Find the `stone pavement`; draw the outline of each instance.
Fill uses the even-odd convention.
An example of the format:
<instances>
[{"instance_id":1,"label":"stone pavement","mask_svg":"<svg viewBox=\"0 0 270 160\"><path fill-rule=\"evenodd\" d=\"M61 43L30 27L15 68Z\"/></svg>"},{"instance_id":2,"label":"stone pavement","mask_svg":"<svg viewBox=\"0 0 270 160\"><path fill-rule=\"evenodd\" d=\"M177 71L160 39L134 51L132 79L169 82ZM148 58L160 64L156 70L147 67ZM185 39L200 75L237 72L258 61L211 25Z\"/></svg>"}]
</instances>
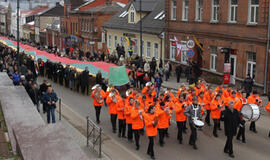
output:
<instances>
[{"instance_id":1,"label":"stone pavement","mask_svg":"<svg viewBox=\"0 0 270 160\"><path fill-rule=\"evenodd\" d=\"M71 124L70 123L66 118L62 117L61 116L61 121L59 121L59 113L57 112L55 112L56 123L62 123L62 125L65 129L71 136L73 140L77 143L88 157L88 158L92 160L95 159L99 159L97 153L92 150L92 149L87 147L86 145L86 141L87 141L85 136L83 135ZM44 115L42 111L40 114L42 118L43 118L45 122L47 122L47 118L45 113ZM71 118L73 117L68 117Z\"/></svg>"}]
</instances>

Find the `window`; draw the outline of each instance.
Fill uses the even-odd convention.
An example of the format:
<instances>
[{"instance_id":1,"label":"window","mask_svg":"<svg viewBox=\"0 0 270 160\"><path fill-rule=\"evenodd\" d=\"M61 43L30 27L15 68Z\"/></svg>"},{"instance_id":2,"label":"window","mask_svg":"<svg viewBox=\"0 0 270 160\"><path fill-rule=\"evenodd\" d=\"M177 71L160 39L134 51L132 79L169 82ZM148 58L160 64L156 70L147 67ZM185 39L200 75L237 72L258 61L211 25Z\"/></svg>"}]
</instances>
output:
<instances>
[{"instance_id":1,"label":"window","mask_svg":"<svg viewBox=\"0 0 270 160\"><path fill-rule=\"evenodd\" d=\"M151 42L147 42L147 55L145 56L150 57L151 57Z\"/></svg>"},{"instance_id":2,"label":"window","mask_svg":"<svg viewBox=\"0 0 270 160\"><path fill-rule=\"evenodd\" d=\"M130 10L130 23L134 23L135 21L135 10L133 6L132 6Z\"/></svg>"},{"instance_id":3,"label":"window","mask_svg":"<svg viewBox=\"0 0 270 160\"><path fill-rule=\"evenodd\" d=\"M132 40L134 41L135 45L133 47L133 53L138 53L138 43L137 39Z\"/></svg>"},{"instance_id":4,"label":"window","mask_svg":"<svg viewBox=\"0 0 270 160\"><path fill-rule=\"evenodd\" d=\"M249 19L248 17L249 23L252 23L257 24L258 22L259 6L259 0L249 0Z\"/></svg>"},{"instance_id":5,"label":"window","mask_svg":"<svg viewBox=\"0 0 270 160\"><path fill-rule=\"evenodd\" d=\"M171 3L171 20L176 20L176 7L177 9L176 3L177 5L176 0L172 0Z\"/></svg>"},{"instance_id":6,"label":"window","mask_svg":"<svg viewBox=\"0 0 270 160\"><path fill-rule=\"evenodd\" d=\"M171 60L175 60L176 46L171 44L173 43L171 41L170 46L170 58Z\"/></svg>"},{"instance_id":7,"label":"window","mask_svg":"<svg viewBox=\"0 0 270 160\"><path fill-rule=\"evenodd\" d=\"M111 35L108 35L108 48L111 48L111 42L112 38Z\"/></svg>"},{"instance_id":8,"label":"window","mask_svg":"<svg viewBox=\"0 0 270 160\"><path fill-rule=\"evenodd\" d=\"M256 72L256 53L252 52L247 52L248 56L247 65L247 74L250 74L251 77L254 77Z\"/></svg>"},{"instance_id":9,"label":"window","mask_svg":"<svg viewBox=\"0 0 270 160\"><path fill-rule=\"evenodd\" d=\"M202 17L203 7L203 0L196 0L196 15L195 20L198 21L202 21Z\"/></svg>"},{"instance_id":10,"label":"window","mask_svg":"<svg viewBox=\"0 0 270 160\"><path fill-rule=\"evenodd\" d=\"M215 46L211 46L210 49L210 70L216 71L217 63L217 47Z\"/></svg>"},{"instance_id":11,"label":"window","mask_svg":"<svg viewBox=\"0 0 270 160\"><path fill-rule=\"evenodd\" d=\"M189 0L183 0L182 3L183 1L182 10L182 21L188 21L188 12Z\"/></svg>"},{"instance_id":12,"label":"window","mask_svg":"<svg viewBox=\"0 0 270 160\"><path fill-rule=\"evenodd\" d=\"M185 49L181 51L181 62L183 63L187 63L188 58L187 57L187 51L189 50Z\"/></svg>"},{"instance_id":13,"label":"window","mask_svg":"<svg viewBox=\"0 0 270 160\"><path fill-rule=\"evenodd\" d=\"M117 43L117 36L114 36L114 46L115 50L117 46L118 41Z\"/></svg>"},{"instance_id":14,"label":"window","mask_svg":"<svg viewBox=\"0 0 270 160\"><path fill-rule=\"evenodd\" d=\"M219 4L219 0L212 0L212 14L211 21L214 22L218 22L219 18L219 9L220 5Z\"/></svg>"},{"instance_id":15,"label":"window","mask_svg":"<svg viewBox=\"0 0 270 160\"><path fill-rule=\"evenodd\" d=\"M159 51L158 47L159 49L158 43L154 43L154 55L155 59L158 59L159 58L159 54L158 49Z\"/></svg>"},{"instance_id":16,"label":"window","mask_svg":"<svg viewBox=\"0 0 270 160\"><path fill-rule=\"evenodd\" d=\"M123 46L125 41L125 39L126 38L122 37L120 39L120 45Z\"/></svg>"},{"instance_id":17,"label":"window","mask_svg":"<svg viewBox=\"0 0 270 160\"><path fill-rule=\"evenodd\" d=\"M237 12L238 4L238 0L230 0L229 3L229 22L237 22Z\"/></svg>"}]
</instances>

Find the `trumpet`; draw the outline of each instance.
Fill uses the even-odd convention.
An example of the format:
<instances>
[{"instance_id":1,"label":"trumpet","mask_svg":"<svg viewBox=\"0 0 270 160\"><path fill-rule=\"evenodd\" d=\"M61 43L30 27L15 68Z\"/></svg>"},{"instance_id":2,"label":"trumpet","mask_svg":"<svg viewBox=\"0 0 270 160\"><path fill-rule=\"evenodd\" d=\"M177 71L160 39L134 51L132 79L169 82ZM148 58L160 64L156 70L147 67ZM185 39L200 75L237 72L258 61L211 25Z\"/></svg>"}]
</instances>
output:
<instances>
[{"instance_id":1,"label":"trumpet","mask_svg":"<svg viewBox=\"0 0 270 160\"><path fill-rule=\"evenodd\" d=\"M95 99L96 99L98 103L103 103L104 100L103 99L99 90L95 89L94 92Z\"/></svg>"},{"instance_id":2,"label":"trumpet","mask_svg":"<svg viewBox=\"0 0 270 160\"><path fill-rule=\"evenodd\" d=\"M115 104L116 102L117 104L117 99L114 92L110 92L109 96Z\"/></svg>"},{"instance_id":3,"label":"trumpet","mask_svg":"<svg viewBox=\"0 0 270 160\"><path fill-rule=\"evenodd\" d=\"M155 128L158 124L158 118L159 117L155 116L153 122L153 127Z\"/></svg>"}]
</instances>

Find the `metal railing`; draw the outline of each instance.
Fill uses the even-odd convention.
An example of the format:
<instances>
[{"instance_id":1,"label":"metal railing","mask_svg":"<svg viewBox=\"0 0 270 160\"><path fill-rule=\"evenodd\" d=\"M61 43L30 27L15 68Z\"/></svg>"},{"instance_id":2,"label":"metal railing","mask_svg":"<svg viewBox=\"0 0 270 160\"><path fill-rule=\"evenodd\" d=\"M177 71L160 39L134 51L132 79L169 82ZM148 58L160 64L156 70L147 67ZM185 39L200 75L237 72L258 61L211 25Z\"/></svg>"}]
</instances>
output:
<instances>
[{"instance_id":1,"label":"metal railing","mask_svg":"<svg viewBox=\"0 0 270 160\"><path fill-rule=\"evenodd\" d=\"M89 117L89 116L86 117L87 121L87 135L86 133L87 141L87 147L89 147L90 143L89 145L90 140L92 144L92 146L91 146L94 151L98 152L99 158L101 158L101 154L102 152L101 148L102 140L102 131L101 127L97 126Z\"/></svg>"},{"instance_id":2,"label":"metal railing","mask_svg":"<svg viewBox=\"0 0 270 160\"><path fill-rule=\"evenodd\" d=\"M59 121L61 121L62 114L61 111L62 108L61 105L62 107L61 102L61 98L59 98L59 113L58 111L59 115Z\"/></svg>"}]
</instances>

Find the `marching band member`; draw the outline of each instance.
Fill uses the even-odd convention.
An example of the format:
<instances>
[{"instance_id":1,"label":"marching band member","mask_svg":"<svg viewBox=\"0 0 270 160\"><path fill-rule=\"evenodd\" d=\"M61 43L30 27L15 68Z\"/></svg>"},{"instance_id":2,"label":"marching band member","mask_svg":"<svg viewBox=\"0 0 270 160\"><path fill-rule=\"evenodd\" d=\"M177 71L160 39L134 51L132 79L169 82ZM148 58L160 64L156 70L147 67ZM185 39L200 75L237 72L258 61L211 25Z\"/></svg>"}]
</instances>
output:
<instances>
[{"instance_id":1,"label":"marching band member","mask_svg":"<svg viewBox=\"0 0 270 160\"><path fill-rule=\"evenodd\" d=\"M209 86L207 86L206 85L205 90L203 101L205 105L206 113L205 121L209 127L210 125L211 127L210 120L210 115L211 111L210 104L212 100L212 92L209 88Z\"/></svg>"},{"instance_id":2,"label":"marching band member","mask_svg":"<svg viewBox=\"0 0 270 160\"><path fill-rule=\"evenodd\" d=\"M194 90L195 88L195 95L198 96L200 92L204 91L202 90L200 84L196 83L195 86Z\"/></svg>"},{"instance_id":3,"label":"marching band member","mask_svg":"<svg viewBox=\"0 0 270 160\"><path fill-rule=\"evenodd\" d=\"M180 145L181 143L182 145L182 134L184 130L186 119L186 117L184 113L186 106L185 102L184 101L184 96L185 95L181 94L180 93L178 101L175 103L174 108L175 114L177 125L178 130L177 139Z\"/></svg>"},{"instance_id":4,"label":"marching band member","mask_svg":"<svg viewBox=\"0 0 270 160\"><path fill-rule=\"evenodd\" d=\"M108 106L109 110L109 114L111 115L111 119L112 129L113 133L116 133L116 128L117 112L117 106L120 99L119 96L116 95L116 93L115 88L114 91L113 89L107 97L106 102Z\"/></svg>"},{"instance_id":5,"label":"marching band member","mask_svg":"<svg viewBox=\"0 0 270 160\"><path fill-rule=\"evenodd\" d=\"M265 107L266 111L268 111L269 112L269 116L270 118L270 100L267 105ZM270 130L268 136L270 139Z\"/></svg>"},{"instance_id":6,"label":"marching band member","mask_svg":"<svg viewBox=\"0 0 270 160\"><path fill-rule=\"evenodd\" d=\"M149 139L149 143L147 151L147 153L150 157L151 155L151 159L155 159L154 152L154 139L157 135L157 131L158 119L157 114L156 114L154 105L150 105L147 111L144 115L144 120L146 132L146 136L147 135Z\"/></svg>"},{"instance_id":7,"label":"marching band member","mask_svg":"<svg viewBox=\"0 0 270 160\"><path fill-rule=\"evenodd\" d=\"M166 131L166 130L169 126L169 119L171 118L171 114L170 107L163 102L162 102L158 105L157 106L157 110L156 112L158 116L158 120L159 122L157 127L158 127L159 136L159 140L160 146L163 146L164 144L164 138Z\"/></svg>"},{"instance_id":8,"label":"marching band member","mask_svg":"<svg viewBox=\"0 0 270 160\"><path fill-rule=\"evenodd\" d=\"M134 99L130 97L127 97L127 101L129 102L125 103L124 114L126 119L126 123L128 126L128 141L131 142L133 141L133 137L132 122L131 113L132 109L134 106Z\"/></svg>"},{"instance_id":9,"label":"marching band member","mask_svg":"<svg viewBox=\"0 0 270 160\"><path fill-rule=\"evenodd\" d=\"M260 108L262 105L262 101L259 96L256 90L254 90L252 94L248 97L247 103L250 104L255 104L259 106ZM249 130L255 132L253 133L257 133L256 128L255 121L252 121L250 125L250 126Z\"/></svg>"},{"instance_id":10,"label":"marching band member","mask_svg":"<svg viewBox=\"0 0 270 160\"><path fill-rule=\"evenodd\" d=\"M96 121L98 125L100 122L100 115L101 109L104 104L104 99L106 98L106 94L105 93L102 89L100 85L96 84L98 85L96 85L91 89L93 90L91 94L91 98L93 98L93 104L95 108L96 116Z\"/></svg>"},{"instance_id":11,"label":"marching band member","mask_svg":"<svg viewBox=\"0 0 270 160\"><path fill-rule=\"evenodd\" d=\"M126 125L124 111L125 107L125 103L123 99L121 98L120 97L117 107L117 112L118 126L119 128L118 137L126 138L125 134L126 130Z\"/></svg>"},{"instance_id":12,"label":"marching band member","mask_svg":"<svg viewBox=\"0 0 270 160\"><path fill-rule=\"evenodd\" d=\"M132 125L132 129L134 134L136 146L136 150L139 150L140 146L139 143L140 135L140 131L144 128L143 115L143 110L140 110L140 102L136 100L135 101L135 108L134 106L131 112Z\"/></svg>"},{"instance_id":13,"label":"marching band member","mask_svg":"<svg viewBox=\"0 0 270 160\"><path fill-rule=\"evenodd\" d=\"M199 118L197 119L202 119L201 110L201 109L200 105L198 105L198 99L195 95L193 98L193 103L185 109L184 113L187 117L189 121L191 132L190 138L189 140L189 144L192 145L195 150L197 150L196 142L197 136L197 130L194 125L194 119Z\"/></svg>"},{"instance_id":14,"label":"marching band member","mask_svg":"<svg viewBox=\"0 0 270 160\"><path fill-rule=\"evenodd\" d=\"M228 104L228 108L227 106L224 112L224 126L225 134L227 138L227 140L224 148L224 152L229 154L230 157L234 158L233 151L233 146L232 139L233 141L233 136L235 136L237 132L237 128L239 120L239 114L237 110L235 109L234 108L234 101L229 101Z\"/></svg>"},{"instance_id":15,"label":"marching band member","mask_svg":"<svg viewBox=\"0 0 270 160\"><path fill-rule=\"evenodd\" d=\"M205 104L203 100L204 96L204 92L202 90L198 95L198 103L201 107L201 114L204 115L205 111L205 107L204 109Z\"/></svg>"},{"instance_id":16,"label":"marching band member","mask_svg":"<svg viewBox=\"0 0 270 160\"><path fill-rule=\"evenodd\" d=\"M235 104L234 107L237 111L238 109L239 115L239 128L237 136L237 140L240 140L240 137L242 137L242 143L246 143L245 134L245 122L242 117L241 112L240 112L243 106L243 105L247 104L247 100L246 98L247 94L245 90L243 90L242 93L242 98L238 99Z\"/></svg>"},{"instance_id":17,"label":"marching band member","mask_svg":"<svg viewBox=\"0 0 270 160\"><path fill-rule=\"evenodd\" d=\"M141 92L143 94L146 96L146 100L147 102L151 102L152 103L153 102L153 98L156 97L156 91L155 91L151 82L147 82L146 85Z\"/></svg>"},{"instance_id":18,"label":"marching band member","mask_svg":"<svg viewBox=\"0 0 270 160\"><path fill-rule=\"evenodd\" d=\"M217 130L219 126L221 114L221 110L222 106L221 107L220 100L221 97L218 93L212 101L210 105L211 111L211 118L212 118L214 122L213 135L216 137L218 137L217 132Z\"/></svg>"}]
</instances>

